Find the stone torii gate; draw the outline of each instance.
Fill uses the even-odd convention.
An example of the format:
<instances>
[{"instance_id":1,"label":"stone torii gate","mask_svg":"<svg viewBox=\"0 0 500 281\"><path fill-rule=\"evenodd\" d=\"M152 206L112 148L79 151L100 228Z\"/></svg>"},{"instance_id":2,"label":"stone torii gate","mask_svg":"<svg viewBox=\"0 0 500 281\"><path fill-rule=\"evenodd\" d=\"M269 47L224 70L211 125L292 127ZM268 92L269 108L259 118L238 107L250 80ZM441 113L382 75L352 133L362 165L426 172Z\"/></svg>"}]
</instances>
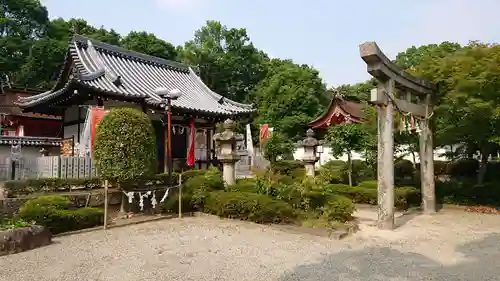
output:
<instances>
[{"instance_id":1,"label":"stone torii gate","mask_svg":"<svg viewBox=\"0 0 500 281\"><path fill-rule=\"evenodd\" d=\"M360 55L367 65L367 71L378 80L379 86L371 91L371 102L377 105L378 111L378 148L377 171L378 193L378 227L382 229L394 229L394 115L395 109L404 114L410 114L418 119L420 130L420 164L422 195L422 205L425 213L436 213L435 187L434 178L432 132L429 125L429 119L432 114L431 95L436 91L436 85L428 81L413 76L402 70L388 59L375 42L367 42L360 45Z\"/></svg>"}]
</instances>

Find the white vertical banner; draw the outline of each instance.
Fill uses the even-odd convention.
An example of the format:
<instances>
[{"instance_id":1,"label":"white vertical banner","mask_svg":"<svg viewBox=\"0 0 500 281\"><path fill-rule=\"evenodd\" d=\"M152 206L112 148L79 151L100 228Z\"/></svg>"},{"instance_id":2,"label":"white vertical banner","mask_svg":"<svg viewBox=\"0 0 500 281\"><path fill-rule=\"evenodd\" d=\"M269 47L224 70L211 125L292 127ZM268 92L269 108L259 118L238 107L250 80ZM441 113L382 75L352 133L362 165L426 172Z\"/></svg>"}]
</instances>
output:
<instances>
[{"instance_id":1,"label":"white vertical banner","mask_svg":"<svg viewBox=\"0 0 500 281\"><path fill-rule=\"evenodd\" d=\"M251 128L250 124L246 124L246 146L248 153L248 154L251 158L251 164L253 167L253 160L255 155L254 153L253 140L252 142Z\"/></svg>"}]
</instances>

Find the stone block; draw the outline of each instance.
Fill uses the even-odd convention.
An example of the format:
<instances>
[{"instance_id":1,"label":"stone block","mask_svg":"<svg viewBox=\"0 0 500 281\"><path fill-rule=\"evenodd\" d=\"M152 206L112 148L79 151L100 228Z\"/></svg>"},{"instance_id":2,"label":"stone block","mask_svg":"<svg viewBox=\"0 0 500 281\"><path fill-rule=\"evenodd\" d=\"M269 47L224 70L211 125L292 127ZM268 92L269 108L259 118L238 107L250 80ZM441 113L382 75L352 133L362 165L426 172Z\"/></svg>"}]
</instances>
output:
<instances>
[{"instance_id":1,"label":"stone block","mask_svg":"<svg viewBox=\"0 0 500 281\"><path fill-rule=\"evenodd\" d=\"M48 245L52 242L52 235L48 229L42 226L34 225L30 227L22 228L0 231L0 256L21 252L29 250L43 246Z\"/></svg>"}]
</instances>

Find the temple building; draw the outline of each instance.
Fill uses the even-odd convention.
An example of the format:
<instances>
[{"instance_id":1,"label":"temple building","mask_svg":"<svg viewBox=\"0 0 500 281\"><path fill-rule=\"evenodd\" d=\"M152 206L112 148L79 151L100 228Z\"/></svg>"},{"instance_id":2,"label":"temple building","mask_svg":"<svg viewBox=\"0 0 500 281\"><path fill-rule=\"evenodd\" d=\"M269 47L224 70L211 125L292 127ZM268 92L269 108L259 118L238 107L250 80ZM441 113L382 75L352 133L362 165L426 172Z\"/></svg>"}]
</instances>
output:
<instances>
[{"instance_id":1,"label":"temple building","mask_svg":"<svg viewBox=\"0 0 500 281\"><path fill-rule=\"evenodd\" d=\"M307 125L314 130L316 138L321 140L325 137L328 127L337 125L348 124L359 124L365 121L363 109L363 104L356 101L344 98L341 94L332 91L332 98L330 103L324 112ZM318 147L318 154L319 160L314 164L318 167L331 160L335 159L331 154L330 148L327 144L323 144ZM303 152L303 148L299 148L294 153L294 159L302 159ZM361 155L353 152L353 159L361 159ZM347 161L347 156L343 155L339 160Z\"/></svg>"},{"instance_id":2,"label":"temple building","mask_svg":"<svg viewBox=\"0 0 500 281\"><path fill-rule=\"evenodd\" d=\"M352 123L357 124L364 122L363 104L358 102L346 99L339 94L333 93L331 102L326 110L319 116L315 119L309 123L309 127L313 129L319 138L323 137L328 127L335 125L346 124Z\"/></svg>"},{"instance_id":3,"label":"temple building","mask_svg":"<svg viewBox=\"0 0 500 281\"><path fill-rule=\"evenodd\" d=\"M20 108L14 104L19 98L33 96L41 93L41 91L16 87L6 86L0 88L0 162L10 157L13 150L21 151L24 155L39 156L42 149L53 154L58 154L61 146L62 128L61 118L57 116L44 114L26 112L22 112Z\"/></svg>"},{"instance_id":4,"label":"temple building","mask_svg":"<svg viewBox=\"0 0 500 281\"><path fill-rule=\"evenodd\" d=\"M60 116L63 123L61 136L65 138L73 137L79 143L88 107L97 106L109 109L116 107L134 107L148 114L154 127L157 140L158 165L160 172L165 166L165 127L162 121L165 111L163 105L150 99L150 94L159 88L178 89L182 94L178 99L172 101L172 152L175 167L180 169L185 162L187 147L187 126L191 120L195 120L196 134L196 161L201 169L215 158L212 136L215 130L215 124L229 118L237 120L250 117L254 111L253 106L236 102L225 98L209 89L190 66L135 52L87 38L76 34L69 42L68 53L54 87L49 91L27 97L20 97L17 104L25 112Z\"/></svg>"}]
</instances>

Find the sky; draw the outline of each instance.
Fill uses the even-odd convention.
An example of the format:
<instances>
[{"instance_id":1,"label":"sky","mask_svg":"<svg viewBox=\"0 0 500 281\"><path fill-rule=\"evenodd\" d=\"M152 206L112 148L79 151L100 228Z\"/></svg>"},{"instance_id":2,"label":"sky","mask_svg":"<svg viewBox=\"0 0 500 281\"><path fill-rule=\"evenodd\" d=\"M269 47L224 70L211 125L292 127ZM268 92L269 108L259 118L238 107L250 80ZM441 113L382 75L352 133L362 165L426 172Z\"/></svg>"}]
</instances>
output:
<instances>
[{"instance_id":1,"label":"sky","mask_svg":"<svg viewBox=\"0 0 500 281\"><path fill-rule=\"evenodd\" d=\"M398 52L405 51L408 47L450 41L465 44L471 40L476 40L493 43L500 42L500 20L495 19L500 9L500 0L420 0L416 1L388 0L255 0L249 1L231 0L41 0L48 9L50 18L83 18L91 25L114 29L124 36L131 31L145 31L153 33L158 37L175 45L180 45L193 38L194 32L205 24L206 20L216 20L230 28L245 28L255 46L276 58L291 59L300 64L308 64L319 70L322 77L329 86L361 82L370 78L366 71L366 66L359 56L359 44L368 41L375 41L386 55L393 60Z\"/></svg>"}]
</instances>

